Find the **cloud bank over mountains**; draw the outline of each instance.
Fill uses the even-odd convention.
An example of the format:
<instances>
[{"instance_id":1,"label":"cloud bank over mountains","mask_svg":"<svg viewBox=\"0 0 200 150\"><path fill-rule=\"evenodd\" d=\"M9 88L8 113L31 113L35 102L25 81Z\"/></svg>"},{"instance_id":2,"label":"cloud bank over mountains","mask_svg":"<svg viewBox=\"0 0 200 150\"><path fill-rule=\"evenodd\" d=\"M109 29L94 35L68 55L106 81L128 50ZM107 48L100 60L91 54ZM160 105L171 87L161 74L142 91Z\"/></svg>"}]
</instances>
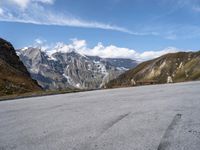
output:
<instances>
[{"instance_id":1,"label":"cloud bank over mountains","mask_svg":"<svg viewBox=\"0 0 200 150\"><path fill-rule=\"evenodd\" d=\"M39 47L44 51L46 51L50 56L52 53L59 52L64 52L62 53L70 52L73 50L74 50L79 53L85 55L94 56L98 56L104 58L128 58L139 61L143 61L152 59L168 53L172 53L180 51L183 51L179 49L174 47L169 47L165 49L161 50L155 51L154 50L150 51L139 52L136 50L128 48L120 47L113 45L108 45L106 46L99 42L97 45L92 48L89 48L87 44L86 40L71 39L71 43L67 44L63 43L64 42L59 42L55 44L47 44L47 41L38 39L36 39L34 44L32 45L35 47Z\"/></svg>"}]
</instances>

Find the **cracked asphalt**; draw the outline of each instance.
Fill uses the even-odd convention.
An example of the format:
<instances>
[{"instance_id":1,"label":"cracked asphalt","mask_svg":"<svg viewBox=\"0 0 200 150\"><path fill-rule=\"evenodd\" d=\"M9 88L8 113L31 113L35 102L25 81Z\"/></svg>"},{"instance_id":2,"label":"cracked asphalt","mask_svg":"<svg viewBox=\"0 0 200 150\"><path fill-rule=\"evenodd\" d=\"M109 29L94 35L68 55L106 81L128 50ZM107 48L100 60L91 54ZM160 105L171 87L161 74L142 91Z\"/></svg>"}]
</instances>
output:
<instances>
[{"instance_id":1,"label":"cracked asphalt","mask_svg":"<svg viewBox=\"0 0 200 150\"><path fill-rule=\"evenodd\" d=\"M158 85L114 89L93 91L59 95L39 97L20 99L0 102L0 150L200 150L200 82L188 82L185 83Z\"/></svg>"}]
</instances>

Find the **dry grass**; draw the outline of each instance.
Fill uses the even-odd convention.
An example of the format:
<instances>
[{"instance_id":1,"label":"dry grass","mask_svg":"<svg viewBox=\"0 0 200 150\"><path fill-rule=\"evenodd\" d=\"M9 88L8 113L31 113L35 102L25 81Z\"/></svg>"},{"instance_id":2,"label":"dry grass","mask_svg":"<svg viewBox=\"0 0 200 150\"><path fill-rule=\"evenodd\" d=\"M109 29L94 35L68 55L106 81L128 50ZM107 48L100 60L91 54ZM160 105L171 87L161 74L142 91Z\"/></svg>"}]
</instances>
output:
<instances>
[{"instance_id":1,"label":"dry grass","mask_svg":"<svg viewBox=\"0 0 200 150\"><path fill-rule=\"evenodd\" d=\"M11 100L19 99L23 98L36 97L42 96L55 95L61 94L74 93L79 92L90 91L88 90L72 89L67 89L63 90L53 90L45 91L29 92L21 94L19 94L5 95L0 97L0 101Z\"/></svg>"},{"instance_id":2,"label":"dry grass","mask_svg":"<svg viewBox=\"0 0 200 150\"><path fill-rule=\"evenodd\" d=\"M128 71L124 73L117 78L109 82L106 86L108 88L124 87L131 86L131 80L133 77L135 81L144 81L144 83L149 80L155 80L157 84L166 83L167 79L169 75L173 77L173 81L176 82L191 81L200 79L200 51L198 52L182 52L167 54L155 59L141 63L135 68ZM183 68L179 69L178 68L180 64L181 63L183 64ZM187 76L185 72L187 72Z\"/></svg>"}]
</instances>

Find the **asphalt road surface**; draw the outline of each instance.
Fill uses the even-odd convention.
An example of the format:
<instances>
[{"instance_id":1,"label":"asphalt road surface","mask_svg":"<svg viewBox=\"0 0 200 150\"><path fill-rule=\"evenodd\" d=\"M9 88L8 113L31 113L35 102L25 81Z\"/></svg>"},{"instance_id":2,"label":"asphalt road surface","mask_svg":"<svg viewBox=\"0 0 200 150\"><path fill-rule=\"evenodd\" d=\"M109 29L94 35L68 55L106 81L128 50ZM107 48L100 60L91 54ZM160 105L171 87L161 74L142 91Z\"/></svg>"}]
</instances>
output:
<instances>
[{"instance_id":1,"label":"asphalt road surface","mask_svg":"<svg viewBox=\"0 0 200 150\"><path fill-rule=\"evenodd\" d=\"M200 82L189 82L185 83L147 86L131 88L124 88L108 90L103 90L60 95L39 97L5 101L0 102L0 150L90 150L200 150Z\"/></svg>"}]
</instances>

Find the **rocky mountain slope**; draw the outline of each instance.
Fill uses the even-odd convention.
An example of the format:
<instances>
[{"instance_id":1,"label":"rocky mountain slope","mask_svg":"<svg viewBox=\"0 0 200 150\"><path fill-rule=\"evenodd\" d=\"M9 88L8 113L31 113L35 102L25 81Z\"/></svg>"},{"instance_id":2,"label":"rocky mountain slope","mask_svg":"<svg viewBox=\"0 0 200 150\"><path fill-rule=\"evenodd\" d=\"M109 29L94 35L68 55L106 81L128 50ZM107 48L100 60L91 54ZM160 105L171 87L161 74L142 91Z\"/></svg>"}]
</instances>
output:
<instances>
[{"instance_id":1,"label":"rocky mountain slope","mask_svg":"<svg viewBox=\"0 0 200 150\"><path fill-rule=\"evenodd\" d=\"M141 63L137 67L126 72L122 74L117 78L111 81L106 85L108 88L115 87L127 86L136 85L141 84L139 85L148 84L162 83L173 82L178 82L195 80L199 80L200 78L200 51L198 52L182 52L167 54L155 59Z\"/></svg>"},{"instance_id":2,"label":"rocky mountain slope","mask_svg":"<svg viewBox=\"0 0 200 150\"><path fill-rule=\"evenodd\" d=\"M12 94L18 94L28 92L37 91L41 90L41 88L37 83L36 81L32 79L29 73L24 65L20 60L18 56L16 55L15 50L11 44L3 39L0 38L0 96Z\"/></svg>"},{"instance_id":3,"label":"rocky mountain slope","mask_svg":"<svg viewBox=\"0 0 200 150\"><path fill-rule=\"evenodd\" d=\"M77 52L77 51L73 49L62 51L63 47L58 45L54 50L50 51L44 51L39 48L33 48L31 47L18 50L17 52L20 58L26 66L34 79L38 81L41 86L46 89L61 89L70 88L89 89L93 89L102 87L110 80L115 78L125 71L136 66L137 62L133 60L127 59L104 59L97 56L86 56Z\"/></svg>"}]
</instances>

